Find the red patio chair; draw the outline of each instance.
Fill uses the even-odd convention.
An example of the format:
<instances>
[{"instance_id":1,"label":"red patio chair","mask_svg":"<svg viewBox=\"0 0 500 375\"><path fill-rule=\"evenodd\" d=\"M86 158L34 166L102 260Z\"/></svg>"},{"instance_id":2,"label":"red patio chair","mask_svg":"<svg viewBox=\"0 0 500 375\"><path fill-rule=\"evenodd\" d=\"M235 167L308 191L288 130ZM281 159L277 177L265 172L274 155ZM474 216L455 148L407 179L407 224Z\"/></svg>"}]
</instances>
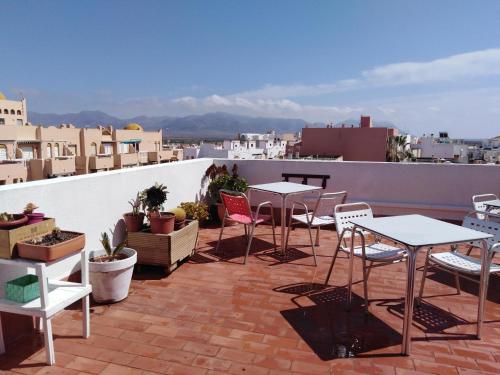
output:
<instances>
[{"instance_id":1,"label":"red patio chair","mask_svg":"<svg viewBox=\"0 0 500 375\"><path fill-rule=\"evenodd\" d=\"M248 256L256 225L267 221L271 221L272 227L274 247L276 252L275 223L272 203L269 201L263 202L259 204L256 211L252 212L247 196L244 193L226 190L221 190L220 193L225 212L216 248L216 252L218 251L223 232L226 219L229 219L237 223L244 225L245 231L245 236L247 240L247 244L245 256L243 264L245 264ZM266 205L270 207L271 215L266 215L260 214L261 208Z\"/></svg>"}]
</instances>

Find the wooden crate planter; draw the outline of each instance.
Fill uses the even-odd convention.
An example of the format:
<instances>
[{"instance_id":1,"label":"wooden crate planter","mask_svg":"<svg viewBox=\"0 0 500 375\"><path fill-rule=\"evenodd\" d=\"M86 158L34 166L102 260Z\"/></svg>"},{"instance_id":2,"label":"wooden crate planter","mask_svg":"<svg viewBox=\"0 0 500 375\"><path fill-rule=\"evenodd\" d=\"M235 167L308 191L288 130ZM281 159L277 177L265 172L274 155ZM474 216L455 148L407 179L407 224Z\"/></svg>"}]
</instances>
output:
<instances>
[{"instance_id":1,"label":"wooden crate planter","mask_svg":"<svg viewBox=\"0 0 500 375\"><path fill-rule=\"evenodd\" d=\"M36 224L25 225L14 229L4 230L0 230L0 258L6 259L10 259L17 256L17 242L26 241L42 236L51 232L56 224L53 218L47 218Z\"/></svg>"},{"instance_id":2,"label":"wooden crate planter","mask_svg":"<svg viewBox=\"0 0 500 375\"><path fill-rule=\"evenodd\" d=\"M172 272L178 265L179 261L183 260L191 255L196 246L199 224L197 220L194 220L181 229L168 234L154 234L145 231L137 232L129 232L128 237L127 246L137 251L137 264L150 265L156 265L164 267L167 273Z\"/></svg>"}]
</instances>

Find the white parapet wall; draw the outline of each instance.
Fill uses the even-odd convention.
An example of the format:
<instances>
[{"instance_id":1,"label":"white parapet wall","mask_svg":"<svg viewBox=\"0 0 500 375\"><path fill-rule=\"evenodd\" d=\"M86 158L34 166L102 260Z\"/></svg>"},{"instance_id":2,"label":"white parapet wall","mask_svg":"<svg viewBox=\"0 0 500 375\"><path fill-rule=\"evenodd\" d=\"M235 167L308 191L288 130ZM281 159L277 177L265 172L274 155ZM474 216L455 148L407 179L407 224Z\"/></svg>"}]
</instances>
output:
<instances>
[{"instance_id":1,"label":"white parapet wall","mask_svg":"<svg viewBox=\"0 0 500 375\"><path fill-rule=\"evenodd\" d=\"M217 164L227 164L229 171L236 162L239 175L246 178L250 184L256 184L280 181L283 173L330 175L325 192L347 190L349 201L365 201L372 205L376 214L387 215L417 213L441 219L460 220L472 208L471 197L476 194L487 193L500 194L500 166L496 165L433 164L427 163L344 162L299 160L232 160L216 159ZM269 199L269 195L251 193L253 202ZM309 180L308 184L321 185L321 180ZM274 204L279 205L279 200L273 199ZM289 180L300 183L301 179Z\"/></svg>"},{"instance_id":2,"label":"white parapet wall","mask_svg":"<svg viewBox=\"0 0 500 375\"><path fill-rule=\"evenodd\" d=\"M181 201L197 201L204 193L205 188L202 179L206 170L212 163L212 159L196 159L196 160L154 165L76 176L29 182L20 184L0 186L0 212L21 213L27 202L34 202L40 207L38 211L56 219L56 225L63 229L84 232L86 236L87 250L100 248L99 238L102 231L116 230L115 241L124 235L122 215L130 210L129 200L135 198L136 193L158 182L167 185L169 193L165 209L176 207ZM67 276L78 262L79 256L74 259L70 259L53 272L58 275ZM18 275L18 270L0 268L0 284Z\"/></svg>"}]
</instances>

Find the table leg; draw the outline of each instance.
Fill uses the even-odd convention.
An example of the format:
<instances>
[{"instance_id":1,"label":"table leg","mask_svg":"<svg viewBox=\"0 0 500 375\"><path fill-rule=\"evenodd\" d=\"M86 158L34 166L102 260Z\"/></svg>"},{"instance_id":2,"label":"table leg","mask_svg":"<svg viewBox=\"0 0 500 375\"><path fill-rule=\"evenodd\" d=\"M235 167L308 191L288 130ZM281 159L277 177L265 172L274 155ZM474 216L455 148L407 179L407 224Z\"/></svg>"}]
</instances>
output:
<instances>
[{"instance_id":1,"label":"table leg","mask_svg":"<svg viewBox=\"0 0 500 375\"><path fill-rule=\"evenodd\" d=\"M6 351L4 338L3 334L2 323L1 312L0 314L0 355L5 353Z\"/></svg>"},{"instance_id":2,"label":"table leg","mask_svg":"<svg viewBox=\"0 0 500 375\"><path fill-rule=\"evenodd\" d=\"M483 323L485 303L487 296L490 268L490 263L491 259L489 255L488 247L487 243L483 239L481 249L481 269L480 280L479 301L477 323L477 338L480 339L481 337L481 331Z\"/></svg>"},{"instance_id":3,"label":"table leg","mask_svg":"<svg viewBox=\"0 0 500 375\"><path fill-rule=\"evenodd\" d=\"M401 351L402 355L409 355L411 350L411 329L413 317L414 297L414 288L415 280L416 264L417 248L407 247L408 251L407 264L407 280L405 300L404 318L403 327L403 336L402 349Z\"/></svg>"},{"instance_id":4,"label":"table leg","mask_svg":"<svg viewBox=\"0 0 500 375\"><path fill-rule=\"evenodd\" d=\"M280 235L281 240L280 244L282 251L283 256L285 256L285 243L286 213L286 195L282 195L281 198L281 237Z\"/></svg>"}]
</instances>

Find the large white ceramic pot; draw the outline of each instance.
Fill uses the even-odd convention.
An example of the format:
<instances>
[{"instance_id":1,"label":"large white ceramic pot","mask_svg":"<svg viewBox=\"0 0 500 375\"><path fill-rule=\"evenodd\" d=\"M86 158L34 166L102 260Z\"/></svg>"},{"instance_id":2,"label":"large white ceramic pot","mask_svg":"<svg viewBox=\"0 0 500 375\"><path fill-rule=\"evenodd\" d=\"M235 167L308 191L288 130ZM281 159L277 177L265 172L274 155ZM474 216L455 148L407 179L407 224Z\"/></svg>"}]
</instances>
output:
<instances>
[{"instance_id":1,"label":"large white ceramic pot","mask_svg":"<svg viewBox=\"0 0 500 375\"><path fill-rule=\"evenodd\" d=\"M94 262L90 260L106 255L105 249L91 251L89 255L89 276L92 287L92 294L95 301L99 303L109 303L121 301L126 298L128 294L134 267L137 261L137 254L135 250L130 248L123 248L120 254L125 254L127 258L109 262Z\"/></svg>"}]
</instances>

